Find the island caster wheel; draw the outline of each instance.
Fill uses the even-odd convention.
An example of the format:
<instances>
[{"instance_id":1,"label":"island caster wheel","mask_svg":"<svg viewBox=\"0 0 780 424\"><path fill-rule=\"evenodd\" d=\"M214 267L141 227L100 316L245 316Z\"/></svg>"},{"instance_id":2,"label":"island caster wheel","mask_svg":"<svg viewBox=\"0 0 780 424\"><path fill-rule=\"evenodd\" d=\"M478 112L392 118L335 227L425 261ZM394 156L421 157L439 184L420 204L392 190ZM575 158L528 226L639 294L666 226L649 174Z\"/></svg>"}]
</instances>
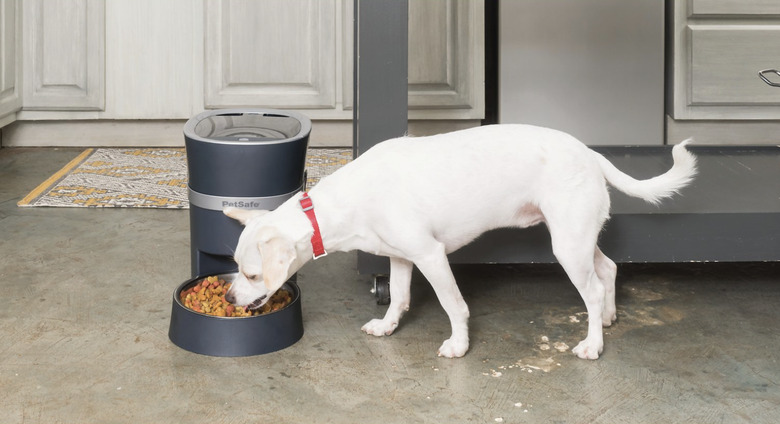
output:
<instances>
[{"instance_id":1,"label":"island caster wheel","mask_svg":"<svg viewBox=\"0 0 780 424\"><path fill-rule=\"evenodd\" d=\"M388 305L391 299L390 296L390 287L389 276L379 275L374 277L374 289L371 291L374 293L378 305Z\"/></svg>"}]
</instances>

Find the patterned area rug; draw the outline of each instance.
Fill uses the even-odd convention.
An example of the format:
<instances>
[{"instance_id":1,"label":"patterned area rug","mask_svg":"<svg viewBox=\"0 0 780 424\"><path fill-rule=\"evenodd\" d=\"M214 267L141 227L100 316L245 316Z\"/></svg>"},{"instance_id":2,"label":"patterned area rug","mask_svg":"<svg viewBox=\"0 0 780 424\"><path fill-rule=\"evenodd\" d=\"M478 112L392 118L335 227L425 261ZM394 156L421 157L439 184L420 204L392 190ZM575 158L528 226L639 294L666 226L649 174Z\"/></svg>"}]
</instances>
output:
<instances>
[{"instance_id":1,"label":"patterned area rug","mask_svg":"<svg viewBox=\"0 0 780 424\"><path fill-rule=\"evenodd\" d=\"M187 196L187 169L185 148L98 148L86 150L51 177L45 181L18 203L19 207L117 207L185 209L189 207ZM307 187L311 188L322 178L352 160L352 150L344 148L311 148L307 156Z\"/></svg>"}]
</instances>

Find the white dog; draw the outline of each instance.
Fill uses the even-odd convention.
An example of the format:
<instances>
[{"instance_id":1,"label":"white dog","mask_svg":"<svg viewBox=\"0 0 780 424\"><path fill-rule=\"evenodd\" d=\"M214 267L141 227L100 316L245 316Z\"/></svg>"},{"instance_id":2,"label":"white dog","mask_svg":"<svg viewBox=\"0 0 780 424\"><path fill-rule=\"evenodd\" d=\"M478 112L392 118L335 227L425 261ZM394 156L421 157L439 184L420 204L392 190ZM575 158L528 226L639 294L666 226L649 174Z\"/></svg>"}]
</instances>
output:
<instances>
[{"instance_id":1,"label":"white dog","mask_svg":"<svg viewBox=\"0 0 780 424\"><path fill-rule=\"evenodd\" d=\"M579 291L587 307L589 321L587 337L572 350L579 358L597 359L603 348L602 326L609 326L616 320L615 291L616 265L597 248L597 237L609 215L610 203L606 182L629 195L654 203L671 196L690 182L696 171L695 157L680 144L673 148L674 165L667 173L641 182L619 171L610 162L568 134L549 129L522 125L493 125L419 138L402 137L380 143L347 165L322 180L308 194L299 193L272 212L226 209L225 214L245 224L234 255L240 271L227 296L236 305L258 308L317 252L360 250L390 258L390 305L383 319L373 319L362 327L363 332L377 336L390 335L396 328L403 313L409 309L411 269L416 265L432 286L451 322L452 334L437 351L441 357L462 357L470 347L467 324L469 313L449 266L447 256L489 230L502 227L526 227L545 222L551 236L553 253Z\"/></svg>"}]
</instances>

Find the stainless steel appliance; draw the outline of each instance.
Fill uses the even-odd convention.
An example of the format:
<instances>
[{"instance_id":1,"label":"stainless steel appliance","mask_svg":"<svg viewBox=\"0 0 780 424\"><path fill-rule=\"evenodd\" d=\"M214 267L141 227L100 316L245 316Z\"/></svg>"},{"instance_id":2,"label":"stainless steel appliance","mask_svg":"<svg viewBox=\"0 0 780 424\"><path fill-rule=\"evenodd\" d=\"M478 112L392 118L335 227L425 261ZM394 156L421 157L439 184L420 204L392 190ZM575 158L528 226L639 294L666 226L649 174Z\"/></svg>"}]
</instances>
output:
<instances>
[{"instance_id":1,"label":"stainless steel appliance","mask_svg":"<svg viewBox=\"0 0 780 424\"><path fill-rule=\"evenodd\" d=\"M590 145L656 145L664 143L664 0L503 0L499 6L499 122L504 123L527 123L564 130Z\"/></svg>"}]
</instances>

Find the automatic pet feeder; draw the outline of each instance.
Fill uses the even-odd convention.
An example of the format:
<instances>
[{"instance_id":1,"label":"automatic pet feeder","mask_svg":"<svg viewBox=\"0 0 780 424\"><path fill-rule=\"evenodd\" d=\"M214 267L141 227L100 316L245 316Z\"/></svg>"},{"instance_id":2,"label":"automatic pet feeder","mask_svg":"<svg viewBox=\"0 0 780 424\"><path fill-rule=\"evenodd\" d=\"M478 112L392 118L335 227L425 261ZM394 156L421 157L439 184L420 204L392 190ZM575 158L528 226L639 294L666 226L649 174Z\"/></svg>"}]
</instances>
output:
<instances>
[{"instance_id":1,"label":"automatic pet feeder","mask_svg":"<svg viewBox=\"0 0 780 424\"><path fill-rule=\"evenodd\" d=\"M221 212L226 207L273 210L305 187L305 162L311 123L305 116L293 112L263 109L227 109L203 112L189 120L184 127L189 179L191 254L191 278L173 292L173 305L169 335L173 343L187 350L213 356L248 356L280 350L295 343L303 334L299 289L294 276L286 284L293 294L293 302L282 310L264 315L242 318L222 318L197 313L183 306L179 300L180 292L208 276L219 275L229 282L234 278L237 267L232 256L243 226Z\"/></svg>"}]
</instances>

